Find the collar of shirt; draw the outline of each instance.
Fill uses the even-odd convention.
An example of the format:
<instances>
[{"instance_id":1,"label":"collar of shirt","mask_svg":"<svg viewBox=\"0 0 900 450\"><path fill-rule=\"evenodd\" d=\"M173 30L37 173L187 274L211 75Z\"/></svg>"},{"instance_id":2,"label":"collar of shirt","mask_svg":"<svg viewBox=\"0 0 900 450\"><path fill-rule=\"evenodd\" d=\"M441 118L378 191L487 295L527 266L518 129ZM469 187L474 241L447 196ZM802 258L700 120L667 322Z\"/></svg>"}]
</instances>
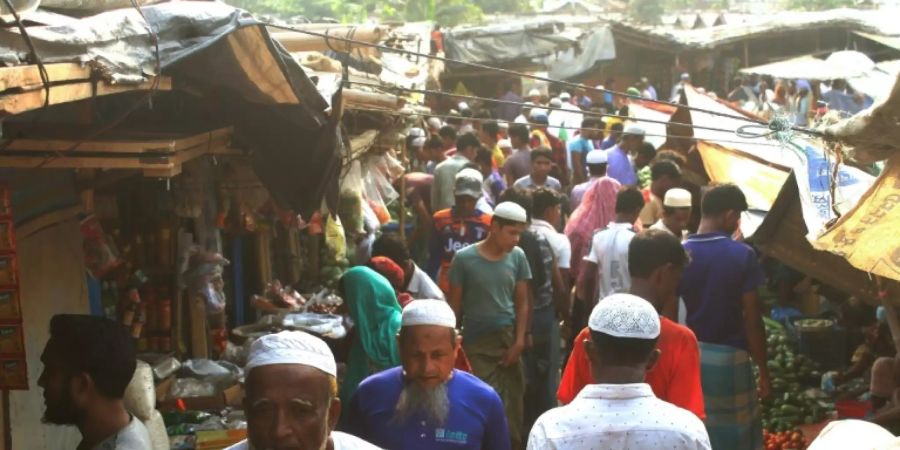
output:
<instances>
[{"instance_id":1,"label":"collar of shirt","mask_svg":"<svg viewBox=\"0 0 900 450\"><path fill-rule=\"evenodd\" d=\"M578 395L576 399L590 400L599 399L630 399L648 397L654 397L653 391L649 384L645 383L633 383L631 384L591 384L586 386Z\"/></svg>"},{"instance_id":2,"label":"collar of shirt","mask_svg":"<svg viewBox=\"0 0 900 450\"><path fill-rule=\"evenodd\" d=\"M554 228L553 225L546 221L539 219L533 219L532 222L532 226L535 228L542 228L548 230L550 230L556 232L555 226Z\"/></svg>"},{"instance_id":3,"label":"collar of shirt","mask_svg":"<svg viewBox=\"0 0 900 450\"><path fill-rule=\"evenodd\" d=\"M607 226L607 229L626 229L633 230L633 224L629 223L610 222Z\"/></svg>"},{"instance_id":4,"label":"collar of shirt","mask_svg":"<svg viewBox=\"0 0 900 450\"><path fill-rule=\"evenodd\" d=\"M719 240L724 239L730 239L730 235L723 232L710 232L712 233L696 234L691 236L687 239L692 242L706 242Z\"/></svg>"},{"instance_id":5,"label":"collar of shirt","mask_svg":"<svg viewBox=\"0 0 900 450\"><path fill-rule=\"evenodd\" d=\"M674 235L675 234L672 230L667 227L662 219L659 219L654 225L649 228L670 232L669 233Z\"/></svg>"}]
</instances>

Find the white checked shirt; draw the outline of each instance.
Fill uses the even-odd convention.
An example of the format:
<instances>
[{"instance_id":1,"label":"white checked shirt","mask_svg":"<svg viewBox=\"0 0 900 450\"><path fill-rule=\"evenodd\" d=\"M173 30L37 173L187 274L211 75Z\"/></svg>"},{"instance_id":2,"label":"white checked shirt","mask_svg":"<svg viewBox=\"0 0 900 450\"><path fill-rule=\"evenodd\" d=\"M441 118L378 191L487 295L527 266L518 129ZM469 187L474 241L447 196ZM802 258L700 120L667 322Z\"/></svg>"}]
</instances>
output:
<instances>
[{"instance_id":1,"label":"white checked shirt","mask_svg":"<svg viewBox=\"0 0 900 450\"><path fill-rule=\"evenodd\" d=\"M565 234L557 232L555 228L548 222L538 219L533 219L530 230L545 237L549 243L551 247L559 269L569 269L571 260L571 245Z\"/></svg>"},{"instance_id":2,"label":"white checked shirt","mask_svg":"<svg viewBox=\"0 0 900 450\"><path fill-rule=\"evenodd\" d=\"M528 440L527 450L598 450L617 449L640 450L710 450L709 438L702 422L693 413L656 398L647 383L618 385L587 385L571 404L545 412L535 423Z\"/></svg>"}]
</instances>

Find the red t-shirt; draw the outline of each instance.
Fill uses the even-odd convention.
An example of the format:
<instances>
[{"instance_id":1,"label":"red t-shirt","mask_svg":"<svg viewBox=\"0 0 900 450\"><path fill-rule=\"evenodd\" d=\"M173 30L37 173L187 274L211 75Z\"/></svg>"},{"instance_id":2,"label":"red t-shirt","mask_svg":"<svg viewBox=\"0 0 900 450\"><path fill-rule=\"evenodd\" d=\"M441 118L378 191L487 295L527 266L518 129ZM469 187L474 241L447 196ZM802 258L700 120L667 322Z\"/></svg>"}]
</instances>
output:
<instances>
[{"instance_id":1,"label":"red t-shirt","mask_svg":"<svg viewBox=\"0 0 900 450\"><path fill-rule=\"evenodd\" d=\"M645 380L658 398L690 411L697 415L701 420L705 420L704 400L701 386L699 345L695 336L691 330L664 317L660 317L661 329L657 347L661 352L660 357L653 369L647 373ZM557 394L558 400L564 404L570 403L587 384L593 384L589 360L583 342L590 337L590 328L584 328L575 339L572 352L564 371Z\"/></svg>"}]
</instances>

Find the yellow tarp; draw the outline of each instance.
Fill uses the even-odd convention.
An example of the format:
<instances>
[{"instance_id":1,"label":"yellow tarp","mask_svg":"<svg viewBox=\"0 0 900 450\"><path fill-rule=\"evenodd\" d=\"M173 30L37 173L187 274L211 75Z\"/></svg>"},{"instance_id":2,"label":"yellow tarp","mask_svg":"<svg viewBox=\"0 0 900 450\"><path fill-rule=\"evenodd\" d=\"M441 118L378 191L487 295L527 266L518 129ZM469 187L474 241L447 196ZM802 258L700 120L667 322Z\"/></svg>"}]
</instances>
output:
<instances>
[{"instance_id":1,"label":"yellow tarp","mask_svg":"<svg viewBox=\"0 0 900 450\"><path fill-rule=\"evenodd\" d=\"M698 141L697 146L701 154L705 170L713 183L735 183L743 190L751 209L766 211L770 209L790 173L787 169L761 160L745 153L702 141Z\"/></svg>"},{"instance_id":2,"label":"yellow tarp","mask_svg":"<svg viewBox=\"0 0 900 450\"><path fill-rule=\"evenodd\" d=\"M861 199L857 206L845 215L827 232L814 243L816 247L838 255L844 258L853 266L863 271L900 281L900 222L900 155L895 155L887 164L885 170L872 187Z\"/></svg>"}]
</instances>

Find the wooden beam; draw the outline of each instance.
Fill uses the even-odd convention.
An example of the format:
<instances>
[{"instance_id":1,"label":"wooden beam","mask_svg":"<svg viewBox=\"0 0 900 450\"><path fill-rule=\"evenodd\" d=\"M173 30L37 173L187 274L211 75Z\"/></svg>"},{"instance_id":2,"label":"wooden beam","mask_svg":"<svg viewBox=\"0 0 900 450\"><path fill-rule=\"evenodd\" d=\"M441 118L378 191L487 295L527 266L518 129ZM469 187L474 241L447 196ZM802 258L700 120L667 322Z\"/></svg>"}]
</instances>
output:
<instances>
[{"instance_id":1,"label":"wooden beam","mask_svg":"<svg viewBox=\"0 0 900 450\"><path fill-rule=\"evenodd\" d=\"M48 152L67 151L77 144L79 145L71 152L84 153L121 153L125 154L148 153L174 153L207 143L217 141L221 138L231 139L233 130L230 126L212 131L174 138L145 140L135 139L97 140L79 142L79 138L63 139L12 139L0 145L6 151L19 151Z\"/></svg>"},{"instance_id":2,"label":"wooden beam","mask_svg":"<svg viewBox=\"0 0 900 450\"><path fill-rule=\"evenodd\" d=\"M153 79L137 84L118 84L112 85L104 83L98 83L95 90L91 82L83 82L52 86L50 90L50 98L49 105L53 105L77 101L93 97L144 90L153 89ZM42 86L35 90L7 95L0 97L0 116L14 115L41 108L45 104L46 92ZM171 77L161 77L158 90L171 90Z\"/></svg>"},{"instance_id":3,"label":"wooden beam","mask_svg":"<svg viewBox=\"0 0 900 450\"><path fill-rule=\"evenodd\" d=\"M43 86L43 81L41 78L39 69L37 65L27 65L23 66L17 66L0 68L0 91L15 88L21 88L27 86ZM50 83L54 83L77 80L89 80L91 77L91 68L77 63L59 63L55 64L44 64Z\"/></svg>"}]
</instances>

